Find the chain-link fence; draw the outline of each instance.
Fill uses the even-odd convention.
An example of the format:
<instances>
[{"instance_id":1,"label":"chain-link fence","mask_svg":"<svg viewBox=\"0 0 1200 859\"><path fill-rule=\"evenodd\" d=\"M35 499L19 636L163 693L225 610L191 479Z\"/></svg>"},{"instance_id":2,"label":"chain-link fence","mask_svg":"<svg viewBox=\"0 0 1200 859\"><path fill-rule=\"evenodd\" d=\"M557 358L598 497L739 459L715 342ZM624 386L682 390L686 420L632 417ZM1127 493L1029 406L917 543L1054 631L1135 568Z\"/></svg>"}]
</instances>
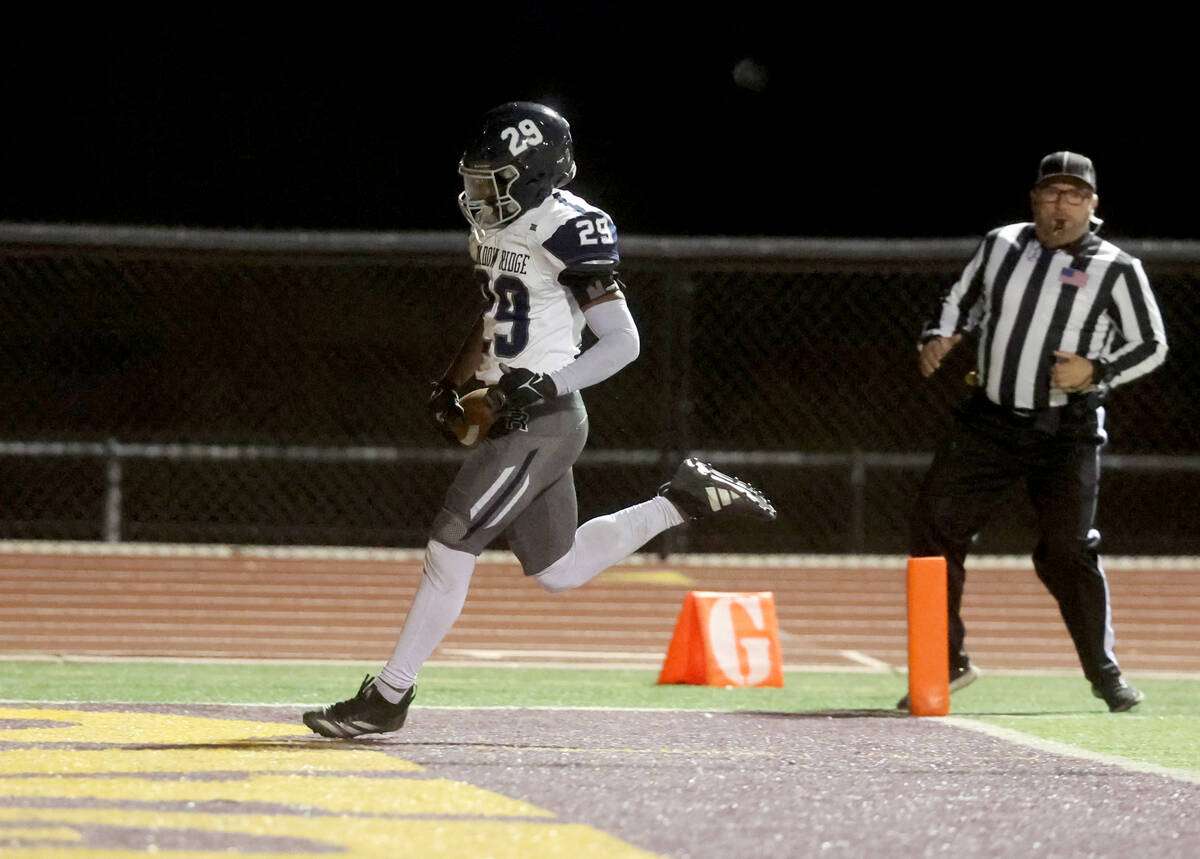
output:
<instances>
[{"instance_id":1,"label":"chain-link fence","mask_svg":"<svg viewBox=\"0 0 1200 859\"><path fill-rule=\"evenodd\" d=\"M424 405L430 380L439 375L471 325L477 300L462 235L253 233L0 225L0 405L0 538L397 546L420 546L461 454L430 430ZM971 239L924 242L686 239L623 239L623 278L643 339L642 357L622 373L585 393L592 420L589 447L576 470L582 517L604 513L650 496L685 453L697 452L762 486L776 501L782 518L772 526L707 523L658 539L650 548L662 551L751 552L905 552L905 523L914 488L970 365L968 350L954 352L945 372L926 383L916 371L914 341L926 315L974 249ZM1189 395L1200 366L1189 327L1200 314L1197 274L1200 243L1123 242L1144 259L1164 313L1172 350L1164 369L1112 394L1100 524L1110 554L1187 554L1200 551L1193 526L1200 489L1200 405ZM1031 513L1016 495L981 538L980 551L1025 552L1031 547Z\"/></svg>"}]
</instances>

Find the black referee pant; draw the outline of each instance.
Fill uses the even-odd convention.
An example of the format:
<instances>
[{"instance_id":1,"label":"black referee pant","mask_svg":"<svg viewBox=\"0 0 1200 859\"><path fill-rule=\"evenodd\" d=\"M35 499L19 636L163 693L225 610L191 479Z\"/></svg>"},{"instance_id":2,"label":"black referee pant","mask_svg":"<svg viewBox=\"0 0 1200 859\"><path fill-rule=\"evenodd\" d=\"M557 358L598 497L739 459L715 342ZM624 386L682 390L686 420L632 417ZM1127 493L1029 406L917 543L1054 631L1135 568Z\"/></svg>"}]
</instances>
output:
<instances>
[{"instance_id":1,"label":"black referee pant","mask_svg":"<svg viewBox=\"0 0 1200 859\"><path fill-rule=\"evenodd\" d=\"M1088 681L1097 686L1121 674L1112 651L1113 642L1107 581L1099 561L1100 533L1094 528L1099 476L1099 451L1105 440L1102 409L1097 395L1074 395L1066 406L1034 411L1015 411L995 405L980 391L954 411L954 421L920 487L912 519L910 550L912 556L943 556L947 560L950 672L970 664L964 645L965 628L960 615L965 575L964 561L972 540L1018 481L1024 482L1037 516L1038 541L1032 556L1037 575L1057 601Z\"/></svg>"}]
</instances>

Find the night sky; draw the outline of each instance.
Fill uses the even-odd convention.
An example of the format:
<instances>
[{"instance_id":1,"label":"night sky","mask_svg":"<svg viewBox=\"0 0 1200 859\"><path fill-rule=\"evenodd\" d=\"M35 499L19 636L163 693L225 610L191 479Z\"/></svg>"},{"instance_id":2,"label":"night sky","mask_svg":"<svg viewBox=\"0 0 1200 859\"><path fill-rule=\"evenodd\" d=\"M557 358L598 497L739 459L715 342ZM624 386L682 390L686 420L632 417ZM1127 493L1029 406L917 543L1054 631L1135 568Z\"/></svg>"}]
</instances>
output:
<instances>
[{"instance_id":1,"label":"night sky","mask_svg":"<svg viewBox=\"0 0 1200 859\"><path fill-rule=\"evenodd\" d=\"M884 25L875 36L753 14L740 22L709 18L702 38L661 25L651 30L622 19L605 31L584 13L554 19L509 11L482 20L465 15L407 26L381 21L340 21L289 31L212 24L185 32L178 23L128 37L77 32L73 38L16 39L3 58L6 123L0 220L279 229L464 230L454 199L461 187L455 170L464 139L482 111L507 100L538 100L559 109L572 124L580 173L571 188L611 213L623 234L947 237L974 235L1028 215L1027 193L1041 155L1063 147L1090 155L1097 165L1102 215L1115 236L1192 238L1196 150L1190 135L1194 72L1163 60L1170 50L1117 53L1080 35L1023 34L1021 44L894 38Z\"/></svg>"}]
</instances>

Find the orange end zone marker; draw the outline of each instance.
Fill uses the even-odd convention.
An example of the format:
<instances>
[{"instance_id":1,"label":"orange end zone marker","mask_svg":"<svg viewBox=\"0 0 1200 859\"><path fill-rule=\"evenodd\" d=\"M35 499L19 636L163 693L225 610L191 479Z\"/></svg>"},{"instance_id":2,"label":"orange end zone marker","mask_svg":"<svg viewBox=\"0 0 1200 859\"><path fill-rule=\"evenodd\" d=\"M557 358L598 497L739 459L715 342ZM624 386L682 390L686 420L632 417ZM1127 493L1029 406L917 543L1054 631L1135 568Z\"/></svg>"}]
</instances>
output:
<instances>
[{"instance_id":1,"label":"orange end zone marker","mask_svg":"<svg viewBox=\"0 0 1200 859\"><path fill-rule=\"evenodd\" d=\"M687 684L717 686L784 686L783 664L773 592L721 592L693 591L686 595L657 684Z\"/></svg>"},{"instance_id":2,"label":"orange end zone marker","mask_svg":"<svg viewBox=\"0 0 1200 859\"><path fill-rule=\"evenodd\" d=\"M946 716L949 712L948 602L945 558L939 557L909 557L907 569L907 603L909 690L910 712L917 716Z\"/></svg>"}]
</instances>

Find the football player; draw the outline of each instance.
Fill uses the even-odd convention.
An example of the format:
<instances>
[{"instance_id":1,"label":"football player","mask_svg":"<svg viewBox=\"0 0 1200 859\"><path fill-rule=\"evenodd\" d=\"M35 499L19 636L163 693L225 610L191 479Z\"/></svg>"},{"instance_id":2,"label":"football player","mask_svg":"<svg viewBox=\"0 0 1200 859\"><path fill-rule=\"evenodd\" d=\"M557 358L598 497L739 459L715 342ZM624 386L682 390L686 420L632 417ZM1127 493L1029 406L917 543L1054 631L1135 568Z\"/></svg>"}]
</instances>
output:
<instances>
[{"instance_id":1,"label":"football player","mask_svg":"<svg viewBox=\"0 0 1200 859\"><path fill-rule=\"evenodd\" d=\"M471 228L469 250L488 305L443 378L434 384L429 406L436 425L446 434L463 415L458 393L485 386L497 413L485 440L473 448L449 488L427 544L422 578L392 657L376 677L367 676L354 698L304 714L304 723L320 735L342 738L398 730L404 723L419 670L451 628L463 607L477 556L502 533L528 576L552 593L580 586L663 531L700 515L740 515L773 521L777 515L770 501L750 485L689 457L652 499L579 526L572 466L585 446L589 422L580 391L611 376L638 356L641 342L617 272L619 260L617 227L606 212L564 188L576 174L569 124L558 112L540 104L512 101L488 112L465 149L459 168L464 188L458 203ZM580 349L585 324L597 338L587 350Z\"/></svg>"}]
</instances>

